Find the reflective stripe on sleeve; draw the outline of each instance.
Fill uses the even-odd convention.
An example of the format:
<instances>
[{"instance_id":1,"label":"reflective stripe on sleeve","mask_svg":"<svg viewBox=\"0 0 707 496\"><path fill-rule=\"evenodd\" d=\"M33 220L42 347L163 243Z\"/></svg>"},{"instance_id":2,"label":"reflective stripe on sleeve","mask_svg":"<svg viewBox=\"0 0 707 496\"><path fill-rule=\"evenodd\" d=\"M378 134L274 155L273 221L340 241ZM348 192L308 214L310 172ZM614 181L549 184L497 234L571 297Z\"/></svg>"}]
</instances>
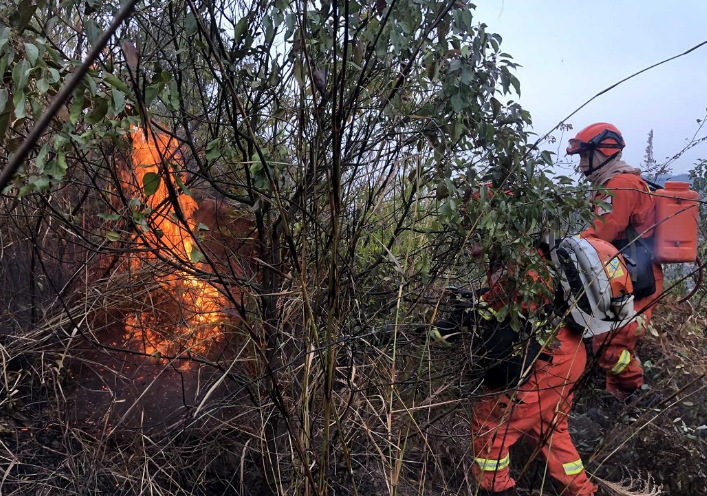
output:
<instances>
[{"instance_id":1,"label":"reflective stripe on sleeve","mask_svg":"<svg viewBox=\"0 0 707 496\"><path fill-rule=\"evenodd\" d=\"M478 308L478 312L484 320L490 321L493 320L497 320L497 312L493 309L485 302L483 300L479 302Z\"/></svg>"},{"instance_id":2,"label":"reflective stripe on sleeve","mask_svg":"<svg viewBox=\"0 0 707 496\"><path fill-rule=\"evenodd\" d=\"M502 470L508 467L510 462L509 455L506 455L505 457L499 460L493 459L475 458L476 463L477 463L482 471L491 471Z\"/></svg>"},{"instance_id":3,"label":"reflective stripe on sleeve","mask_svg":"<svg viewBox=\"0 0 707 496\"><path fill-rule=\"evenodd\" d=\"M616 364L611 370L611 374L619 374L630 364L631 360L631 354L627 350L623 350Z\"/></svg>"},{"instance_id":4,"label":"reflective stripe on sleeve","mask_svg":"<svg viewBox=\"0 0 707 496\"><path fill-rule=\"evenodd\" d=\"M584 470L584 467L581 459L573 462L563 464L563 469L567 475L576 475L580 473Z\"/></svg>"}]
</instances>

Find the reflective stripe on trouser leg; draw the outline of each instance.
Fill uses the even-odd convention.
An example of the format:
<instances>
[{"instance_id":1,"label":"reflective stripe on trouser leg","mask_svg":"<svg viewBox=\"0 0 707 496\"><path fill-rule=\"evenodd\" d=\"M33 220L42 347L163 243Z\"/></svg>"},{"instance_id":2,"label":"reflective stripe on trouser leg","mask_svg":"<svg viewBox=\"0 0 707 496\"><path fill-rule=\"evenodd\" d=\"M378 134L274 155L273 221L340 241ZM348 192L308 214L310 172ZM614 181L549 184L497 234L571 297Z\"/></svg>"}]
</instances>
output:
<instances>
[{"instance_id":1,"label":"reflective stripe on trouser leg","mask_svg":"<svg viewBox=\"0 0 707 496\"><path fill-rule=\"evenodd\" d=\"M510 462L509 455L506 455L505 457L499 460L493 459L475 458L476 463L477 463L482 471L493 471L502 470L508 467Z\"/></svg>"},{"instance_id":2,"label":"reflective stripe on trouser leg","mask_svg":"<svg viewBox=\"0 0 707 496\"><path fill-rule=\"evenodd\" d=\"M581 459L573 462L563 464L563 469L567 475L576 475L580 473L584 470L584 467Z\"/></svg>"},{"instance_id":3,"label":"reflective stripe on trouser leg","mask_svg":"<svg viewBox=\"0 0 707 496\"><path fill-rule=\"evenodd\" d=\"M632 358L630 352L627 350L622 350L621 354L615 366L611 369L611 373L616 375L621 373L630 363Z\"/></svg>"}]
</instances>

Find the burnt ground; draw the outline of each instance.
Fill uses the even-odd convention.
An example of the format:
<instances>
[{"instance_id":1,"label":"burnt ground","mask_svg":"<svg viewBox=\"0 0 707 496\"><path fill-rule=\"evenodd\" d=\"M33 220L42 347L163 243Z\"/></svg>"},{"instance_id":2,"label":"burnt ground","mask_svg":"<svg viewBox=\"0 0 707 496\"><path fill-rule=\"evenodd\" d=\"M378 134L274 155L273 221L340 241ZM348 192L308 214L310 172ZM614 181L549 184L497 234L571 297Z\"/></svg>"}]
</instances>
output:
<instances>
[{"instance_id":1,"label":"burnt ground","mask_svg":"<svg viewBox=\"0 0 707 496\"><path fill-rule=\"evenodd\" d=\"M128 351L105 350L95 346L87 346L79 349L69 365L67 386L69 392L67 397L69 409L67 413L73 422L90 430L94 426L100 428L112 428L120 424L126 427L140 427L148 429L165 429L198 406L206 392L223 373L223 367L218 367L202 362L224 363L235 354L225 329L217 329L207 348L188 357L183 353L173 360L141 355L145 348L139 339L133 339L124 345L125 333L121 325L116 325L102 333L107 342L121 343ZM211 399L218 399L238 392L232 381L226 380L212 392Z\"/></svg>"},{"instance_id":2,"label":"burnt ground","mask_svg":"<svg viewBox=\"0 0 707 496\"><path fill-rule=\"evenodd\" d=\"M147 467L169 468L168 476L158 483L165 494L212 494L249 495L264 494L260 446L252 440L257 434L236 408L243 410L253 405L243 386L257 374L248 368L242 332L225 318L209 344L197 355L202 361L227 363L235 357L242 361L233 377L216 387L198 416L193 415L208 390L223 373L218 367L193 361L167 359L158 355L143 356L82 343L59 375L50 371L35 375L44 382L30 384L15 407L3 407L0 438L16 460L2 489L10 494L148 494L151 488L142 486L142 478L158 477L139 473ZM572 435L590 473L615 483L631 475L654 478L669 496L707 495L707 345L706 320L688 307L664 303L655 314L654 329L643 338L638 349L646 371L646 381L659 400L653 407L643 407L641 417L632 422L603 388L603 376L596 370L589 371L589 384L579 392L570 423ZM399 495L442 495L475 494L471 474L468 421L471 405L463 399L457 409L425 426L425 441L414 435L408 440L397 489ZM366 474L357 481L359 494L389 494L389 470L382 468L381 454L372 448L370 432L352 431L349 445L358 474ZM127 334L120 316L114 316L113 322L96 333L104 344L143 352L149 347L132 333ZM519 481L518 495L538 494L545 465L535 460ZM334 494L351 494L351 483L338 449L329 481ZM520 474L534 447L522 442L512 449L512 472ZM542 495L560 495L550 482L544 484ZM377 428L374 417L365 417L370 430ZM291 465L291 458L285 455L280 465L285 469ZM466 350L443 351L463 358ZM29 362L14 364L19 369L32 367ZM450 389L449 398L461 398Z\"/></svg>"},{"instance_id":3,"label":"burnt ground","mask_svg":"<svg viewBox=\"0 0 707 496\"><path fill-rule=\"evenodd\" d=\"M67 420L89 432L138 427L151 431L163 431L195 411L208 393L207 403L228 397L235 398L243 392L243 378L230 373L220 382L232 360L239 363L235 370L242 374L251 351L247 345L248 338L238 325L239 319L231 312L222 311L223 302L215 292L193 291L191 287L173 281L150 291L146 296L115 309L92 316L88 326L91 335L83 334L67 360L64 386ZM194 301L207 310L196 311Z\"/></svg>"}]
</instances>

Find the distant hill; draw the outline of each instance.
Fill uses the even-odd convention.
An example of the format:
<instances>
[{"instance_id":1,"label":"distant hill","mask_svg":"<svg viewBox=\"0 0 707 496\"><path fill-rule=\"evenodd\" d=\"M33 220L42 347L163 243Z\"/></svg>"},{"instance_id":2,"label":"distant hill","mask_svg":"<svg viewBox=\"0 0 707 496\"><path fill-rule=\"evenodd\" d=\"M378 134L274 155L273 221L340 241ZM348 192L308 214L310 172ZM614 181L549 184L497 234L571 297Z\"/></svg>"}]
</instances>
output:
<instances>
[{"instance_id":1,"label":"distant hill","mask_svg":"<svg viewBox=\"0 0 707 496\"><path fill-rule=\"evenodd\" d=\"M684 174L670 175L659 176L654 182L658 183L663 186L666 181L682 181L690 183L692 186L692 181L689 177L689 174L685 173Z\"/></svg>"}]
</instances>

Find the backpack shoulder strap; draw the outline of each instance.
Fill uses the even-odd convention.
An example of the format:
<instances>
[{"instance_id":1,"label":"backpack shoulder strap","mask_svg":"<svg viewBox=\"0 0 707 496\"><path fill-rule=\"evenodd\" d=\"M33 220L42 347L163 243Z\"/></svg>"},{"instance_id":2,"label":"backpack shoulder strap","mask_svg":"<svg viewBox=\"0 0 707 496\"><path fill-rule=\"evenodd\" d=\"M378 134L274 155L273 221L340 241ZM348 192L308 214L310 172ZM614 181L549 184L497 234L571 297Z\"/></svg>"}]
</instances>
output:
<instances>
[{"instance_id":1,"label":"backpack shoulder strap","mask_svg":"<svg viewBox=\"0 0 707 496\"><path fill-rule=\"evenodd\" d=\"M654 192L660 189L664 189L662 188L664 187L656 183L642 177L640 178L645 182L648 187L650 192Z\"/></svg>"},{"instance_id":2,"label":"backpack shoulder strap","mask_svg":"<svg viewBox=\"0 0 707 496\"><path fill-rule=\"evenodd\" d=\"M650 243L643 237L639 234L632 224L629 224L625 230L628 240L628 244L633 243L641 245L645 249L652 254L653 250Z\"/></svg>"}]
</instances>

